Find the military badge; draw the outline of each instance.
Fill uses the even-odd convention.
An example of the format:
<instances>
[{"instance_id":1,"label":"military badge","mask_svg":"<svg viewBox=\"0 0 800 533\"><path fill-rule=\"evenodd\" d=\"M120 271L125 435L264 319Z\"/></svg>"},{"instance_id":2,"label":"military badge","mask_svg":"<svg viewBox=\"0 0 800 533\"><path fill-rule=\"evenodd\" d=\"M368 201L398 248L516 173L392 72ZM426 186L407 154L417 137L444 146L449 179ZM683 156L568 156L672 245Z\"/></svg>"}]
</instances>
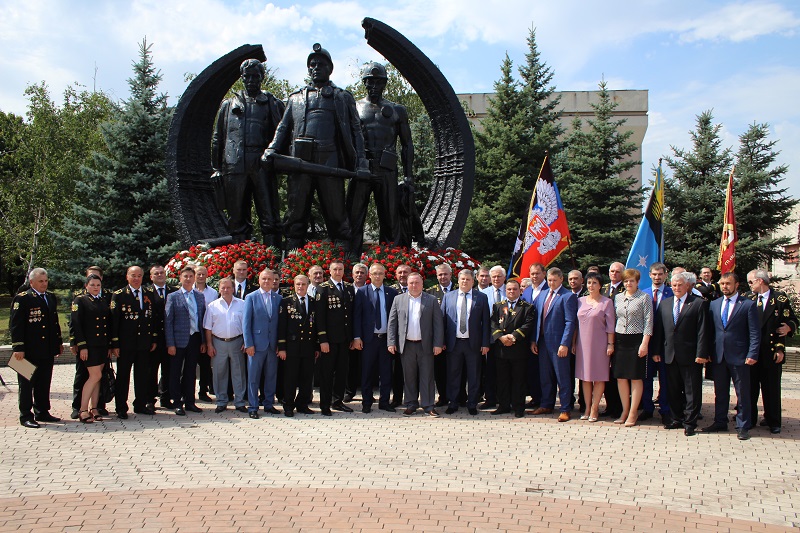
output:
<instances>
[{"instance_id":1,"label":"military badge","mask_svg":"<svg viewBox=\"0 0 800 533\"><path fill-rule=\"evenodd\" d=\"M13 307L14 311L15 310L19 309L19 302L14 302Z\"/></svg>"},{"instance_id":2,"label":"military badge","mask_svg":"<svg viewBox=\"0 0 800 533\"><path fill-rule=\"evenodd\" d=\"M78 304L76 303L72 303L71 310L73 312L79 311L78 310Z\"/></svg>"},{"instance_id":3,"label":"military badge","mask_svg":"<svg viewBox=\"0 0 800 533\"><path fill-rule=\"evenodd\" d=\"M787 318L790 316L790 312L787 308L785 311L784 309L784 317L788 317Z\"/></svg>"}]
</instances>

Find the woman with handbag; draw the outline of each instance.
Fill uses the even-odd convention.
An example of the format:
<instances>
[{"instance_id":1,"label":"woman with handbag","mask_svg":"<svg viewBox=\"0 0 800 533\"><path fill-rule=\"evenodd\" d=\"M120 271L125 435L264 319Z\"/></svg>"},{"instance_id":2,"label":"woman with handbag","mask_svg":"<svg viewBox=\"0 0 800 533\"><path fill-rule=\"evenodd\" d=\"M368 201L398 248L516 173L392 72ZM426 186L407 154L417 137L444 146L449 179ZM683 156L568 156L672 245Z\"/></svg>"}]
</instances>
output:
<instances>
[{"instance_id":1,"label":"woman with handbag","mask_svg":"<svg viewBox=\"0 0 800 533\"><path fill-rule=\"evenodd\" d=\"M82 390L79 418L82 423L89 423L102 418L97 409L100 390L100 383L103 373L103 369L111 354L109 347L109 330L111 316L109 306L100 295L102 284L101 277L91 273L86 279L86 293L75 298L72 305L69 325L71 337L73 338L78 351L78 359L87 369L89 376Z\"/></svg>"}]
</instances>

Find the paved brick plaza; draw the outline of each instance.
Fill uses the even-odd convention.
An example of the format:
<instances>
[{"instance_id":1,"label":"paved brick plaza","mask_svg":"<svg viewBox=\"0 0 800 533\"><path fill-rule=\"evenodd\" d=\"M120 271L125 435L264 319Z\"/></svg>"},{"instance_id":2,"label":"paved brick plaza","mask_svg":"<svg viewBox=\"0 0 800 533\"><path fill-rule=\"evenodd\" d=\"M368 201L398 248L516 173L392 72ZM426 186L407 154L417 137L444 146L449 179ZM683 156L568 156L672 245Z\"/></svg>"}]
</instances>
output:
<instances>
[{"instance_id":1,"label":"paved brick plaza","mask_svg":"<svg viewBox=\"0 0 800 533\"><path fill-rule=\"evenodd\" d=\"M68 419L73 366L56 366L53 388L54 414L67 420L34 431L18 425L16 374L6 367L0 372L10 387L0 387L0 417L3 475L0 485L0 531L256 531L273 530L578 531L781 531L800 528L800 374L784 373L784 422L782 435L772 436L763 428L754 428L751 441L739 442L734 432L686 438L681 431L665 431L654 419L629 430L607 422L557 422L554 417L469 416L464 410L437 420L382 412L286 417L275 414L255 421L231 409L218 416L210 409L181 418L169 412L85 425ZM703 413L708 424L712 414L713 390L705 383Z\"/></svg>"}]
</instances>

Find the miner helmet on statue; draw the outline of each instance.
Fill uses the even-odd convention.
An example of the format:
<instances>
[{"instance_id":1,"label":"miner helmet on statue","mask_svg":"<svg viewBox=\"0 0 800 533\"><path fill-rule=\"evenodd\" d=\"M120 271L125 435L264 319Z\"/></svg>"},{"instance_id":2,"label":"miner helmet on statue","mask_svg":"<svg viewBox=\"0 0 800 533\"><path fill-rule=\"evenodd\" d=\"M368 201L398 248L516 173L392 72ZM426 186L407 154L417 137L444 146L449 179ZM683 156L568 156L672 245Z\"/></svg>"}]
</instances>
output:
<instances>
[{"instance_id":1,"label":"miner helmet on statue","mask_svg":"<svg viewBox=\"0 0 800 533\"><path fill-rule=\"evenodd\" d=\"M370 78L384 79L384 80L388 79L387 72L385 66L379 63L375 62L367 62L363 67L361 73L361 77L363 81Z\"/></svg>"},{"instance_id":2,"label":"miner helmet on statue","mask_svg":"<svg viewBox=\"0 0 800 533\"><path fill-rule=\"evenodd\" d=\"M307 59L307 67L310 66L310 63L313 57L317 56L321 56L325 58L329 63L331 65L331 69L333 69L333 62L330 53L325 49L318 43L314 43L312 47L312 53L310 53Z\"/></svg>"}]
</instances>

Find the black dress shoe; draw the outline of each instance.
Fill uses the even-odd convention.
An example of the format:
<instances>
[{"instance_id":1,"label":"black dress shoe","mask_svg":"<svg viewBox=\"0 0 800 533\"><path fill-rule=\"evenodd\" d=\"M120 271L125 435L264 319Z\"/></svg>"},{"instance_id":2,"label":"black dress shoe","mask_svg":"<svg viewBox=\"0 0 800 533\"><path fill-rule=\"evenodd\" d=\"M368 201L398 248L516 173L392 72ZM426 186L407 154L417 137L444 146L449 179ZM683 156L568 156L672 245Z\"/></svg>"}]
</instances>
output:
<instances>
[{"instance_id":1,"label":"black dress shoe","mask_svg":"<svg viewBox=\"0 0 800 533\"><path fill-rule=\"evenodd\" d=\"M449 415L454 413L458 411L458 407L448 407L445 411L445 413Z\"/></svg>"},{"instance_id":2,"label":"black dress shoe","mask_svg":"<svg viewBox=\"0 0 800 533\"><path fill-rule=\"evenodd\" d=\"M396 409L396 408L401 406L403 402L395 400L391 402L390 402L389 406Z\"/></svg>"},{"instance_id":3,"label":"black dress shoe","mask_svg":"<svg viewBox=\"0 0 800 533\"><path fill-rule=\"evenodd\" d=\"M128 419L128 414L125 412L117 412L116 415L118 419L124 419L122 420Z\"/></svg>"},{"instance_id":4,"label":"black dress shoe","mask_svg":"<svg viewBox=\"0 0 800 533\"><path fill-rule=\"evenodd\" d=\"M762 427L764 427L768 426L768 423L766 419L762 419L759 423L758 425Z\"/></svg>"},{"instance_id":5,"label":"black dress shoe","mask_svg":"<svg viewBox=\"0 0 800 533\"><path fill-rule=\"evenodd\" d=\"M24 427L29 428L40 428L40 425L34 420L33 420L27 419L29 420L21 421L21 425Z\"/></svg>"},{"instance_id":6,"label":"black dress shoe","mask_svg":"<svg viewBox=\"0 0 800 533\"><path fill-rule=\"evenodd\" d=\"M286 409L283 414L287 417L294 417L294 410L290 410Z\"/></svg>"},{"instance_id":7,"label":"black dress shoe","mask_svg":"<svg viewBox=\"0 0 800 533\"><path fill-rule=\"evenodd\" d=\"M281 411L276 408L273 406L274 407L266 408L265 407L265 411L266 413L275 414L281 414Z\"/></svg>"},{"instance_id":8,"label":"black dress shoe","mask_svg":"<svg viewBox=\"0 0 800 533\"><path fill-rule=\"evenodd\" d=\"M448 403L448 401L440 398L434 405L434 407L442 407L447 405Z\"/></svg>"},{"instance_id":9,"label":"black dress shoe","mask_svg":"<svg viewBox=\"0 0 800 533\"><path fill-rule=\"evenodd\" d=\"M48 412L44 412L39 414L35 416L35 420L39 422L60 422L61 420L60 418L53 416L49 413Z\"/></svg>"},{"instance_id":10,"label":"black dress shoe","mask_svg":"<svg viewBox=\"0 0 800 533\"><path fill-rule=\"evenodd\" d=\"M321 408L321 414L324 416L332 416L332 413L330 408Z\"/></svg>"},{"instance_id":11,"label":"black dress shoe","mask_svg":"<svg viewBox=\"0 0 800 533\"><path fill-rule=\"evenodd\" d=\"M683 427L683 426L680 422L672 421L673 422L665 423L663 427L668 430L679 429Z\"/></svg>"},{"instance_id":12,"label":"black dress shoe","mask_svg":"<svg viewBox=\"0 0 800 533\"><path fill-rule=\"evenodd\" d=\"M478 415L478 409L476 408L468 408L468 411L470 415L474 416Z\"/></svg>"},{"instance_id":13,"label":"black dress shoe","mask_svg":"<svg viewBox=\"0 0 800 533\"><path fill-rule=\"evenodd\" d=\"M209 395L207 394L198 394L196 398L202 402L210 403L213 401Z\"/></svg>"},{"instance_id":14,"label":"black dress shoe","mask_svg":"<svg viewBox=\"0 0 800 533\"><path fill-rule=\"evenodd\" d=\"M770 427L770 433L773 434L780 434L781 432L781 427L777 426L775 427Z\"/></svg>"},{"instance_id":15,"label":"black dress shoe","mask_svg":"<svg viewBox=\"0 0 800 533\"><path fill-rule=\"evenodd\" d=\"M215 408L214 412L218 414L221 413L227 409L227 407L225 406L220 405Z\"/></svg>"},{"instance_id":16,"label":"black dress shoe","mask_svg":"<svg viewBox=\"0 0 800 533\"><path fill-rule=\"evenodd\" d=\"M235 408L237 412L247 413L248 411L246 407L244 406L239 406Z\"/></svg>"},{"instance_id":17,"label":"black dress shoe","mask_svg":"<svg viewBox=\"0 0 800 533\"><path fill-rule=\"evenodd\" d=\"M202 411L203 410L195 405L186 405L185 408L186 412L187 411L198 413L201 413Z\"/></svg>"},{"instance_id":18,"label":"black dress shoe","mask_svg":"<svg viewBox=\"0 0 800 533\"><path fill-rule=\"evenodd\" d=\"M389 404L382 404L384 405L379 405L379 409L383 410L387 412L396 412L396 409Z\"/></svg>"},{"instance_id":19,"label":"black dress shoe","mask_svg":"<svg viewBox=\"0 0 800 533\"><path fill-rule=\"evenodd\" d=\"M684 431L684 435L688 437L693 436L696 434L695 429L693 428L685 428Z\"/></svg>"},{"instance_id":20,"label":"black dress shoe","mask_svg":"<svg viewBox=\"0 0 800 533\"><path fill-rule=\"evenodd\" d=\"M72 409L72 411L70 417L70 418L74 420L79 418L80 414L80 410L78 409Z\"/></svg>"},{"instance_id":21,"label":"black dress shoe","mask_svg":"<svg viewBox=\"0 0 800 533\"><path fill-rule=\"evenodd\" d=\"M406 416L411 416L415 414L416 410L415 408L409 407L403 411L403 415ZM436 410L431 410L434 411Z\"/></svg>"},{"instance_id":22,"label":"black dress shoe","mask_svg":"<svg viewBox=\"0 0 800 533\"><path fill-rule=\"evenodd\" d=\"M521 418L525 416L525 411L524 409L522 410L515 410L515 412L514 416L517 418Z\"/></svg>"},{"instance_id":23,"label":"black dress shoe","mask_svg":"<svg viewBox=\"0 0 800 533\"><path fill-rule=\"evenodd\" d=\"M354 397L354 395L346 394L343 400L344 403L349 403L353 401Z\"/></svg>"},{"instance_id":24,"label":"black dress shoe","mask_svg":"<svg viewBox=\"0 0 800 533\"><path fill-rule=\"evenodd\" d=\"M496 407L496 403L492 402L485 402L477 407L480 409L483 410L493 409Z\"/></svg>"},{"instance_id":25,"label":"black dress shoe","mask_svg":"<svg viewBox=\"0 0 800 533\"><path fill-rule=\"evenodd\" d=\"M645 421L649 419L653 418L653 413L649 411L642 411L637 420L641 422L641 421Z\"/></svg>"},{"instance_id":26,"label":"black dress shoe","mask_svg":"<svg viewBox=\"0 0 800 533\"><path fill-rule=\"evenodd\" d=\"M715 423L702 429L702 432L707 433L720 432L727 431L728 429L726 425L720 424Z\"/></svg>"},{"instance_id":27,"label":"black dress shoe","mask_svg":"<svg viewBox=\"0 0 800 533\"><path fill-rule=\"evenodd\" d=\"M182 408L176 408L175 411L175 415L182 416L186 416L186 413L184 409ZM127 416L126 417L127 419Z\"/></svg>"},{"instance_id":28,"label":"black dress shoe","mask_svg":"<svg viewBox=\"0 0 800 533\"><path fill-rule=\"evenodd\" d=\"M499 408L489 413L492 415L500 415L510 413L510 409L503 408Z\"/></svg>"},{"instance_id":29,"label":"black dress shoe","mask_svg":"<svg viewBox=\"0 0 800 533\"><path fill-rule=\"evenodd\" d=\"M431 410L425 413L427 416L435 418L439 418L440 415L439 414L436 410L432 408Z\"/></svg>"},{"instance_id":30,"label":"black dress shoe","mask_svg":"<svg viewBox=\"0 0 800 533\"><path fill-rule=\"evenodd\" d=\"M750 435L748 430L746 429L739 429L738 432L737 438L740 440L748 440L750 439Z\"/></svg>"},{"instance_id":31,"label":"black dress shoe","mask_svg":"<svg viewBox=\"0 0 800 533\"><path fill-rule=\"evenodd\" d=\"M166 409L173 409L174 407L174 403L170 400L161 400L160 403L161 408Z\"/></svg>"},{"instance_id":32,"label":"black dress shoe","mask_svg":"<svg viewBox=\"0 0 800 533\"><path fill-rule=\"evenodd\" d=\"M107 409L103 408L98 408L97 410L99 415L104 416L109 416L109 413Z\"/></svg>"},{"instance_id":33,"label":"black dress shoe","mask_svg":"<svg viewBox=\"0 0 800 533\"><path fill-rule=\"evenodd\" d=\"M372 408L368 405L364 405L363 407L362 405L362 413L363 413L367 414L371 412Z\"/></svg>"},{"instance_id":34,"label":"black dress shoe","mask_svg":"<svg viewBox=\"0 0 800 533\"><path fill-rule=\"evenodd\" d=\"M252 419L259 419L259 415L257 411L250 411L249 413L249 417Z\"/></svg>"},{"instance_id":35,"label":"black dress shoe","mask_svg":"<svg viewBox=\"0 0 800 533\"><path fill-rule=\"evenodd\" d=\"M297 410L298 413L307 414L315 414L315 412L311 409L307 407L298 407Z\"/></svg>"},{"instance_id":36,"label":"black dress shoe","mask_svg":"<svg viewBox=\"0 0 800 533\"><path fill-rule=\"evenodd\" d=\"M137 414L151 415L155 415L156 414L155 410L152 410L146 407L144 408L138 409L134 409L133 412Z\"/></svg>"},{"instance_id":37,"label":"black dress shoe","mask_svg":"<svg viewBox=\"0 0 800 533\"><path fill-rule=\"evenodd\" d=\"M538 402L531 400L525 404L525 408L528 409L534 409L540 406L540 402Z\"/></svg>"},{"instance_id":38,"label":"black dress shoe","mask_svg":"<svg viewBox=\"0 0 800 533\"><path fill-rule=\"evenodd\" d=\"M340 402L339 402L332 404L331 409L343 412L353 413L353 409L346 405Z\"/></svg>"}]
</instances>

